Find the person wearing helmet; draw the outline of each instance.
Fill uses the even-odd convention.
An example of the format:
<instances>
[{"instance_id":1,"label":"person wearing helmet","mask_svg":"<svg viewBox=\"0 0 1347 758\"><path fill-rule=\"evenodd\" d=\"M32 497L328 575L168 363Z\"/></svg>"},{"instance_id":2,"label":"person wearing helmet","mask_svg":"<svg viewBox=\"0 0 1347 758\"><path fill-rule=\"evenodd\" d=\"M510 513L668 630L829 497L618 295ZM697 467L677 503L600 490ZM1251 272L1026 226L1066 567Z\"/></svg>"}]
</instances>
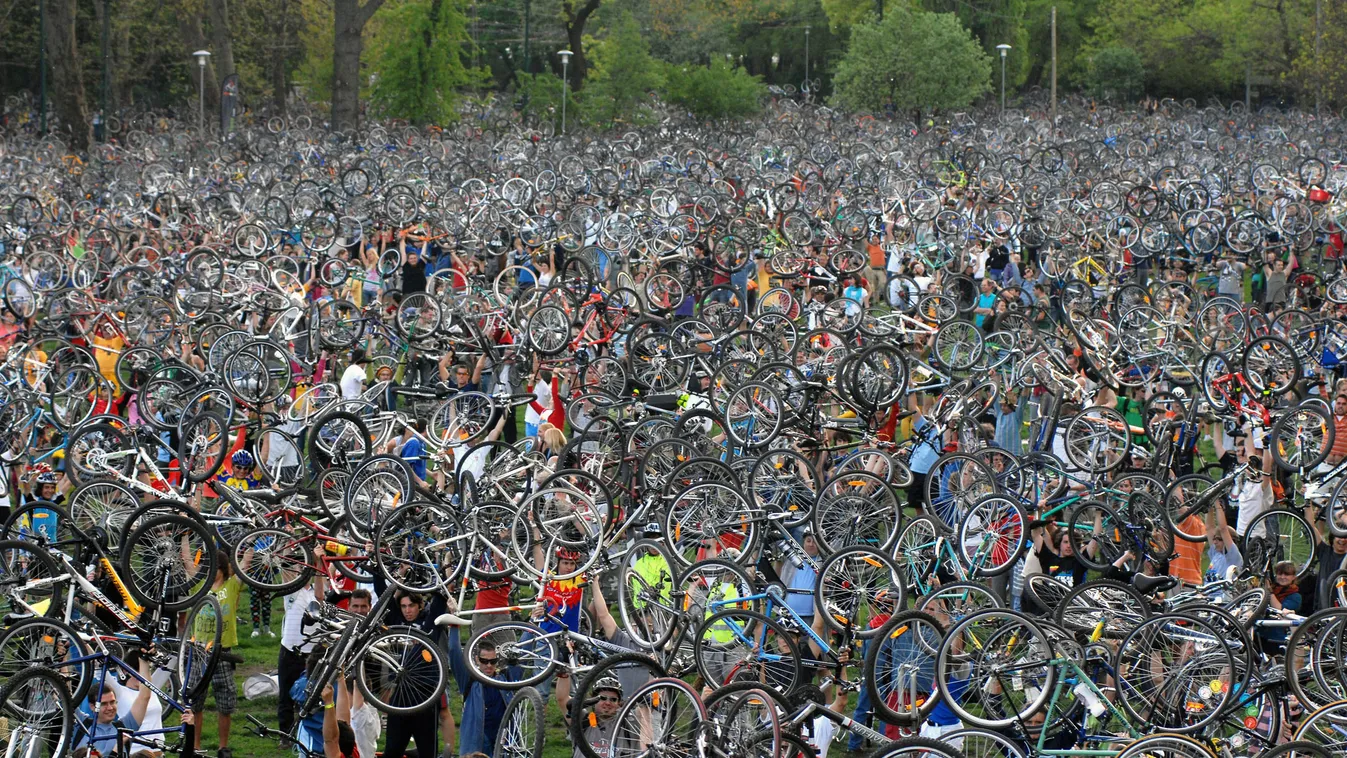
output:
<instances>
[{"instance_id":1,"label":"person wearing helmet","mask_svg":"<svg viewBox=\"0 0 1347 758\"><path fill-rule=\"evenodd\" d=\"M261 488L263 483L256 469L256 462L250 452L245 449L239 449L230 456L228 469L222 471L217 475L217 479L226 486L236 490L247 490Z\"/></svg>"},{"instance_id":2,"label":"person wearing helmet","mask_svg":"<svg viewBox=\"0 0 1347 758\"><path fill-rule=\"evenodd\" d=\"M608 755L614 738L617 722L616 717L622 706L624 695L621 682L615 676L605 676L595 683L592 708L586 708L577 715L582 721L584 739L594 751L600 755ZM568 722L571 715L569 687L564 685L559 680L557 691L559 705ZM573 758L584 758L582 752L577 745L573 750Z\"/></svg>"}]
</instances>

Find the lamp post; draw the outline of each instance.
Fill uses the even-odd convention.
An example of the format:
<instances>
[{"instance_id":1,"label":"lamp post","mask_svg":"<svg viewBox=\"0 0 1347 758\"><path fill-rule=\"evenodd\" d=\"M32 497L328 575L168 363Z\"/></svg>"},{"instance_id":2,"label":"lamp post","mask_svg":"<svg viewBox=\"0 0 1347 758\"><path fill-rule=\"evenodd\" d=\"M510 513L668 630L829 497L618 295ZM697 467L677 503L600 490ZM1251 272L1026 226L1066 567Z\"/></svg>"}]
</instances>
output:
<instances>
[{"instance_id":1,"label":"lamp post","mask_svg":"<svg viewBox=\"0 0 1347 758\"><path fill-rule=\"evenodd\" d=\"M774 70L778 68L780 60L780 57L778 53L772 53L771 60L772 66Z\"/></svg>"},{"instance_id":2,"label":"lamp post","mask_svg":"<svg viewBox=\"0 0 1347 758\"><path fill-rule=\"evenodd\" d=\"M1012 47L1004 43L997 46L997 48L1000 52L1001 70L1001 111L1005 110L1006 61L1008 52Z\"/></svg>"},{"instance_id":3,"label":"lamp post","mask_svg":"<svg viewBox=\"0 0 1347 758\"><path fill-rule=\"evenodd\" d=\"M569 60L573 52L568 50L563 50L558 53L562 60L563 70L563 90L562 113L562 134L565 135L566 117L566 107L568 80L567 73Z\"/></svg>"},{"instance_id":4,"label":"lamp post","mask_svg":"<svg viewBox=\"0 0 1347 758\"><path fill-rule=\"evenodd\" d=\"M205 50L199 50L191 54L196 58L199 68L199 94L198 125L200 129L204 129L204 76L207 63L211 53Z\"/></svg>"}]
</instances>

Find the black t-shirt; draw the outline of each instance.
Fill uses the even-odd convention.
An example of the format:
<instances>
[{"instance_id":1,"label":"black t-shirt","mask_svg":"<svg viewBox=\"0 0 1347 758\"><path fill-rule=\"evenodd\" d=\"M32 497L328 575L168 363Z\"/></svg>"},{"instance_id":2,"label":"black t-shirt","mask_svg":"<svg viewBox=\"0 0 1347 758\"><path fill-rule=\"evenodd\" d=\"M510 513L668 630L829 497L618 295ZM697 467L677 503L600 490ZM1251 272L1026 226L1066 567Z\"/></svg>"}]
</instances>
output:
<instances>
[{"instance_id":1,"label":"black t-shirt","mask_svg":"<svg viewBox=\"0 0 1347 758\"><path fill-rule=\"evenodd\" d=\"M408 262L402 265L402 292L404 296L415 293L425 292L427 281L425 270L426 266L424 260L420 260L415 264Z\"/></svg>"},{"instance_id":2,"label":"black t-shirt","mask_svg":"<svg viewBox=\"0 0 1347 758\"><path fill-rule=\"evenodd\" d=\"M1084 582L1087 569L1074 555L1067 557L1060 556L1045 546L1037 554L1041 566L1044 573L1060 580L1073 586L1077 586Z\"/></svg>"},{"instance_id":3,"label":"black t-shirt","mask_svg":"<svg viewBox=\"0 0 1347 758\"><path fill-rule=\"evenodd\" d=\"M986 263L986 270L1002 270L1008 265L1010 255L1008 250L1003 246L998 246L990 249Z\"/></svg>"},{"instance_id":4,"label":"black t-shirt","mask_svg":"<svg viewBox=\"0 0 1347 758\"><path fill-rule=\"evenodd\" d=\"M1316 549L1316 564L1318 573L1317 590L1317 599L1320 608L1331 607L1333 600L1328 591L1327 583L1329 576L1342 567L1343 561L1347 554L1339 554L1334 552L1331 542L1320 544Z\"/></svg>"}]
</instances>

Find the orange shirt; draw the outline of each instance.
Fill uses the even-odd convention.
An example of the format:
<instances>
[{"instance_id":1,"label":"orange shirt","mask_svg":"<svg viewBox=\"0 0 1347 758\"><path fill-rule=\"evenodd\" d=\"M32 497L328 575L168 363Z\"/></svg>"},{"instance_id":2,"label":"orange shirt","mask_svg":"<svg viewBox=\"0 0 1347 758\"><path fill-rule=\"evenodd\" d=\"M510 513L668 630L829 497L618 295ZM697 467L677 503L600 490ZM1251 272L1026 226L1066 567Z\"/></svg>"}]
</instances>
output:
<instances>
[{"instance_id":1,"label":"orange shirt","mask_svg":"<svg viewBox=\"0 0 1347 758\"><path fill-rule=\"evenodd\" d=\"M1175 551L1178 555L1170 561L1170 575L1175 577L1186 583L1197 585L1202 583L1202 563L1203 543L1193 542L1175 536ZM1184 523L1184 532L1191 534L1201 533L1204 528L1202 519L1195 515L1191 515Z\"/></svg>"}]
</instances>

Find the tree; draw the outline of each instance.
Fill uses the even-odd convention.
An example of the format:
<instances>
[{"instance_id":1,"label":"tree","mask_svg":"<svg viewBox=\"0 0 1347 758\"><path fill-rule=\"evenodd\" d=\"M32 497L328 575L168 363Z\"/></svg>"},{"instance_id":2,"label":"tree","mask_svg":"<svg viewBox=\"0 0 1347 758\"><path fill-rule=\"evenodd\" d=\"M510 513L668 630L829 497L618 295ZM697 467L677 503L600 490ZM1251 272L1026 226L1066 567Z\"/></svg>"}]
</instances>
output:
<instances>
[{"instance_id":1,"label":"tree","mask_svg":"<svg viewBox=\"0 0 1347 758\"><path fill-rule=\"evenodd\" d=\"M607 38L594 44L592 49L594 65L579 98L583 117L592 123L600 125L611 125L618 119L638 122L644 120L648 94L663 85L661 64L650 55L648 45L631 13L624 13Z\"/></svg>"},{"instance_id":2,"label":"tree","mask_svg":"<svg viewBox=\"0 0 1347 758\"><path fill-rule=\"evenodd\" d=\"M405 119L416 124L444 122L455 117L456 88L475 80L460 58L467 37L465 16L459 0L410 0L390 10L372 44L371 66L376 76L371 90L372 104L382 115Z\"/></svg>"},{"instance_id":3,"label":"tree","mask_svg":"<svg viewBox=\"0 0 1347 758\"><path fill-rule=\"evenodd\" d=\"M45 5L47 29L46 49L51 66L53 100L57 114L68 133L69 147L77 151L87 150L91 137L91 124L85 96L81 58L76 42L77 17L75 0L47 0Z\"/></svg>"},{"instance_id":4,"label":"tree","mask_svg":"<svg viewBox=\"0 0 1347 758\"><path fill-rule=\"evenodd\" d=\"M516 73L516 106L522 114L542 122L558 120L561 108L563 86L561 78L548 72L533 74L522 72ZM573 113L580 113L574 89L567 91L567 107Z\"/></svg>"},{"instance_id":5,"label":"tree","mask_svg":"<svg viewBox=\"0 0 1347 758\"><path fill-rule=\"evenodd\" d=\"M699 118L718 119L749 116L761 110L761 101L766 92L759 77L749 75L743 68L733 67L723 59L713 58L709 66L671 63L665 66L664 83L660 93L666 100L684 107Z\"/></svg>"},{"instance_id":6,"label":"tree","mask_svg":"<svg viewBox=\"0 0 1347 758\"><path fill-rule=\"evenodd\" d=\"M1101 99L1114 99L1131 100L1140 95L1144 86L1145 71L1143 63L1138 53L1130 48L1122 47L1110 47L1099 51L1091 58L1086 83L1091 95Z\"/></svg>"},{"instance_id":7,"label":"tree","mask_svg":"<svg viewBox=\"0 0 1347 758\"><path fill-rule=\"evenodd\" d=\"M563 23L566 31L569 48L574 54L569 64L568 74L571 87L578 91L582 88L588 73L588 62L584 46L584 28L591 15L599 8L601 0L585 0L583 4L577 7L574 0L562 0Z\"/></svg>"},{"instance_id":8,"label":"tree","mask_svg":"<svg viewBox=\"0 0 1347 758\"><path fill-rule=\"evenodd\" d=\"M383 4L385 0L365 0L363 4L358 0L333 0L334 33L333 42L333 66L331 100L331 128L338 130L353 130L358 126L360 89L361 84L360 65L363 46L363 34L365 26Z\"/></svg>"},{"instance_id":9,"label":"tree","mask_svg":"<svg viewBox=\"0 0 1347 758\"><path fill-rule=\"evenodd\" d=\"M853 26L851 40L834 76L834 100L838 105L855 110L879 110L891 101L896 108L908 109L965 107L990 89L992 60L954 15L904 8L891 9L880 23L872 21Z\"/></svg>"}]
</instances>

